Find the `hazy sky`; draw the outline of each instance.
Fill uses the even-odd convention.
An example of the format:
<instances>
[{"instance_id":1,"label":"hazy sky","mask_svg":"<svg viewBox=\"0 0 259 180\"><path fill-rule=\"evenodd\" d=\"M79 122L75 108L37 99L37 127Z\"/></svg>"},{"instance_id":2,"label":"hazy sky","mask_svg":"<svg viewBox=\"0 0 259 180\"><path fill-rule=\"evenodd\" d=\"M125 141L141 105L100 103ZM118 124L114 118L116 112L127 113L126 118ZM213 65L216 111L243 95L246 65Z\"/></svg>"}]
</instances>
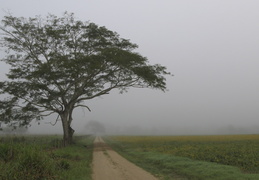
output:
<instances>
[{"instance_id":1,"label":"hazy sky","mask_svg":"<svg viewBox=\"0 0 259 180\"><path fill-rule=\"evenodd\" d=\"M1 5L0 14L1 20L8 10L14 15L29 17L37 15L44 16L51 13L61 16L64 11L73 12L78 19L85 21L90 21L117 32L123 37L139 45L137 51L148 58L151 64L159 63L167 67L169 71L173 73L175 77L168 77L168 92L164 93L159 91L147 89L130 89L128 93L121 95L115 91L110 94L88 102L92 112L78 109L74 117L73 127L79 131L88 121L93 120L106 123L110 123L119 128L126 126L131 127L137 126L155 131L161 129L166 132L170 131L184 134L192 132L196 133L209 131L224 127L230 128L243 128L258 127L253 133L259 133L259 19L259 0L253 0L133 0L129 1L123 0L46 0L42 1L36 0L0 0ZM0 67L0 79L3 79L6 66L1 62ZM45 130L50 131L55 128L44 126ZM1 57L5 54L1 52Z\"/></svg>"}]
</instances>

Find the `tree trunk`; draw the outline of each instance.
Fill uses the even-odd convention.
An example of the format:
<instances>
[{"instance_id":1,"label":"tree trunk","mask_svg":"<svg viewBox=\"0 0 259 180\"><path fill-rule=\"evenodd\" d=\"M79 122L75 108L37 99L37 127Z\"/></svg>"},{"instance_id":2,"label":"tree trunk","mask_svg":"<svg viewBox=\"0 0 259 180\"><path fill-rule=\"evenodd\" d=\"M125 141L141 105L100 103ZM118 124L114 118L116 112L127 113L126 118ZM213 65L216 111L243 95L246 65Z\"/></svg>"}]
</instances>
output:
<instances>
[{"instance_id":1,"label":"tree trunk","mask_svg":"<svg viewBox=\"0 0 259 180\"><path fill-rule=\"evenodd\" d=\"M73 130L72 128L69 124L69 140L70 138L72 144L73 140L73 135L75 131L74 132L74 128Z\"/></svg>"},{"instance_id":2,"label":"tree trunk","mask_svg":"<svg viewBox=\"0 0 259 180\"><path fill-rule=\"evenodd\" d=\"M73 138L74 130L72 129L68 120L69 116L64 113L61 117L63 129L63 145L65 146L69 145L73 143Z\"/></svg>"}]
</instances>

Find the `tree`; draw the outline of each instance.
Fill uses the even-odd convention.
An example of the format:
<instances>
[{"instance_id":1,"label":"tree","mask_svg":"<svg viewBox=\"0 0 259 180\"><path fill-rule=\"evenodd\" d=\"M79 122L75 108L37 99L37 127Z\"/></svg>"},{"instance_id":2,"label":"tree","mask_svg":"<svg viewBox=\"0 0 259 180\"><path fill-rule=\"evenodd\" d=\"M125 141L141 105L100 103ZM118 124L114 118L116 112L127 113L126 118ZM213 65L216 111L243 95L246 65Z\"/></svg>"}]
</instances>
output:
<instances>
[{"instance_id":1,"label":"tree","mask_svg":"<svg viewBox=\"0 0 259 180\"><path fill-rule=\"evenodd\" d=\"M101 123L97 121L92 121L94 120L90 121L86 124L85 128L86 128L87 133L100 134L106 133L105 132L105 126Z\"/></svg>"},{"instance_id":2,"label":"tree","mask_svg":"<svg viewBox=\"0 0 259 180\"><path fill-rule=\"evenodd\" d=\"M148 88L152 88L166 91L166 80L164 76L170 74L166 71L166 67L159 65L149 65L147 59L134 51L138 46L125 39L121 38L117 33L92 23L79 21L75 18L73 13L69 13L65 12L61 18L51 14L43 18L39 16L33 18L15 17L10 14L4 17L0 27L2 40L1 45L6 51L6 57L1 60L10 65L10 69L7 75L8 80L0 82L0 94L9 95L8 97L0 101L0 122L14 126L28 126L33 119L40 121L46 116L53 114L57 114L57 120L61 118L63 129L63 135L64 145L71 144L74 131L71 127L72 115L75 108L82 107L89 109L83 102L107 94L114 89L119 89L121 93L127 91L129 87Z\"/></svg>"}]
</instances>

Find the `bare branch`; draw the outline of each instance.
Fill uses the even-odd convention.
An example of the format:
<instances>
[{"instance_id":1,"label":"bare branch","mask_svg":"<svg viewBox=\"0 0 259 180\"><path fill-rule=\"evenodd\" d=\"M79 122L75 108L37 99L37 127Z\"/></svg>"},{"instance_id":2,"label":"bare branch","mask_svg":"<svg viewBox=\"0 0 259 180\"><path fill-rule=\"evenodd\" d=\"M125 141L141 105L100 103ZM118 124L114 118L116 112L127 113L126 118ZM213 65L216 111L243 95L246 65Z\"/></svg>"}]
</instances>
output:
<instances>
[{"instance_id":1,"label":"bare branch","mask_svg":"<svg viewBox=\"0 0 259 180\"><path fill-rule=\"evenodd\" d=\"M88 106L80 104L73 107L75 107L75 108L79 107L83 107L87 108L90 113L91 111L91 110Z\"/></svg>"},{"instance_id":2,"label":"bare branch","mask_svg":"<svg viewBox=\"0 0 259 180\"><path fill-rule=\"evenodd\" d=\"M59 119L58 120L59 116L60 115L58 115L55 121L55 123L49 122L44 123L47 124L52 124L50 125L55 126Z\"/></svg>"}]
</instances>

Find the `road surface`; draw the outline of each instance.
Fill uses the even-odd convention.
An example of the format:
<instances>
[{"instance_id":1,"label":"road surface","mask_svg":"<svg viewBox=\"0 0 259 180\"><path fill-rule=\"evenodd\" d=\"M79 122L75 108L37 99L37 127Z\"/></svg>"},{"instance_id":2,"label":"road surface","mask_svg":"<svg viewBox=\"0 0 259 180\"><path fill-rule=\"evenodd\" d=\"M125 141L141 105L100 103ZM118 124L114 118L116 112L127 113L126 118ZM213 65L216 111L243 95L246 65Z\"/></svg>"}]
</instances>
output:
<instances>
[{"instance_id":1,"label":"road surface","mask_svg":"<svg viewBox=\"0 0 259 180\"><path fill-rule=\"evenodd\" d=\"M93 180L158 180L157 178L127 160L114 151L106 144L105 143L101 137L96 137L96 138L94 142L93 165L93 172L92 176Z\"/></svg>"}]
</instances>

